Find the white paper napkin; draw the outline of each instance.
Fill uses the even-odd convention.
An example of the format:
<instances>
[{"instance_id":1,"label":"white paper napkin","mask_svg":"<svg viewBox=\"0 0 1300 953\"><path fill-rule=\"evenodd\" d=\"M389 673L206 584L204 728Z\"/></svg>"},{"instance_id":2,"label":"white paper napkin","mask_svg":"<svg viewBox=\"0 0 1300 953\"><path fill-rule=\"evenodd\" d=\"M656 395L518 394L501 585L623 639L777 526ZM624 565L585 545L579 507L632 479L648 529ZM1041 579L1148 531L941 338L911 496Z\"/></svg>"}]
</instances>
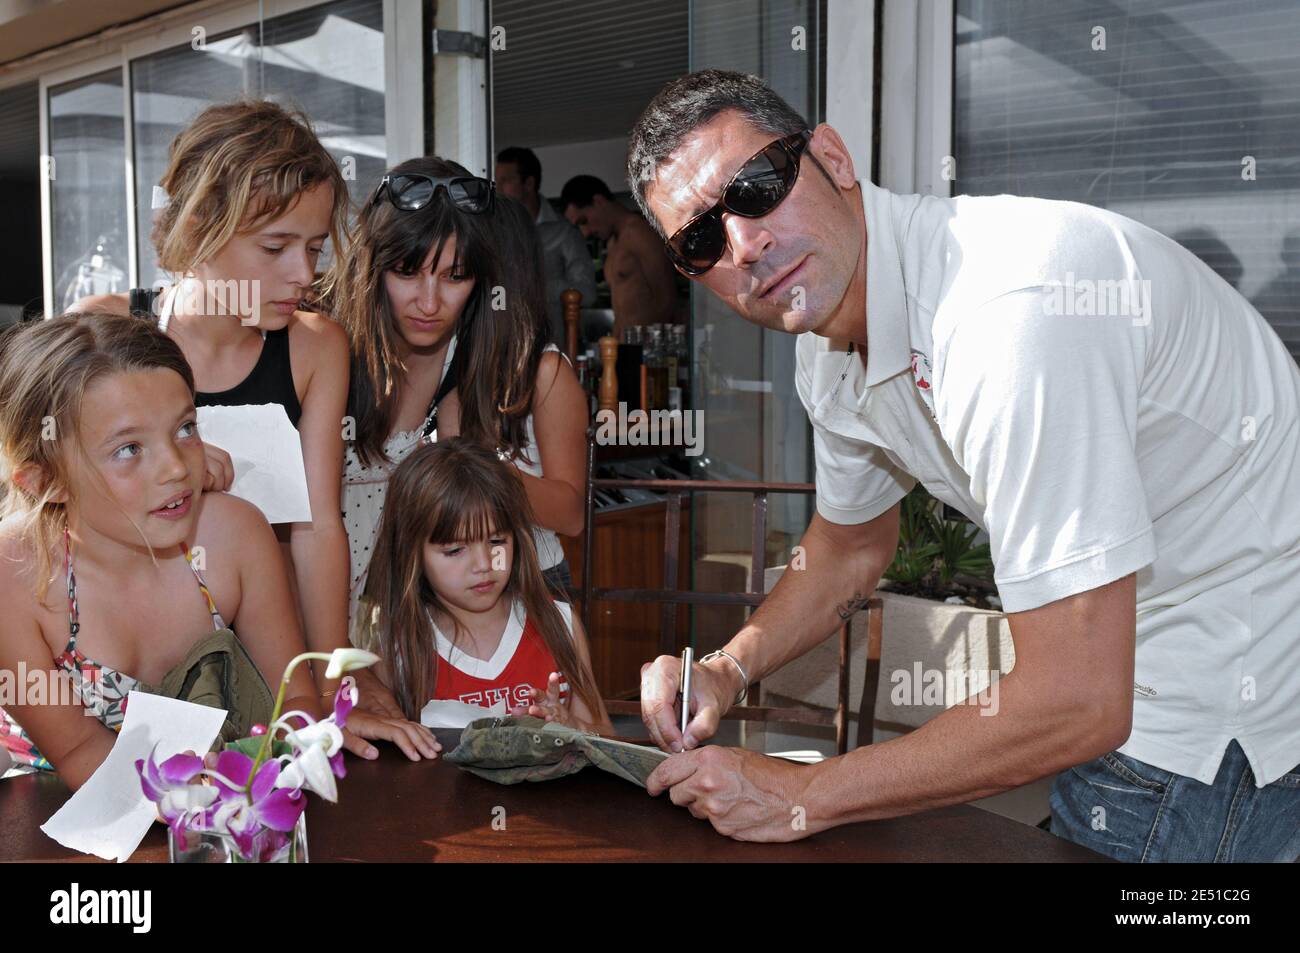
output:
<instances>
[{"instance_id":1,"label":"white paper napkin","mask_svg":"<svg viewBox=\"0 0 1300 953\"><path fill-rule=\"evenodd\" d=\"M430 728L462 729L476 719L506 715L506 706L504 700L500 700L488 709L454 700L430 700L421 711L421 725Z\"/></svg>"},{"instance_id":2,"label":"white paper napkin","mask_svg":"<svg viewBox=\"0 0 1300 953\"><path fill-rule=\"evenodd\" d=\"M200 435L204 442L220 448L232 457L236 476L229 492L258 506L270 523L311 522L311 512L300 437L281 404L199 407L197 417Z\"/></svg>"},{"instance_id":3,"label":"white paper napkin","mask_svg":"<svg viewBox=\"0 0 1300 953\"><path fill-rule=\"evenodd\" d=\"M157 816L156 806L143 793L135 760L149 757L157 745L156 757L159 762L183 751L207 752L219 733L228 712L223 710L132 690L128 696L126 717L120 732L107 758L87 781L40 829L63 846L111 860L124 861L131 856Z\"/></svg>"}]
</instances>

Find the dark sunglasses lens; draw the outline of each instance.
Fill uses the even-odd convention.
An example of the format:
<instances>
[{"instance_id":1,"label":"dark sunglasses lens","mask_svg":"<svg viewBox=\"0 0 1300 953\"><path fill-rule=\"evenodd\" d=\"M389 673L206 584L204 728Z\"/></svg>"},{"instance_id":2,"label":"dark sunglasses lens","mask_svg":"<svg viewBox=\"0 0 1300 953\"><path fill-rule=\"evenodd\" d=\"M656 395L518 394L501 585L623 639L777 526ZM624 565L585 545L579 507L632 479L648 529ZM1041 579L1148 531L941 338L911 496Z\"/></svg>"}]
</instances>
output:
<instances>
[{"instance_id":1,"label":"dark sunglasses lens","mask_svg":"<svg viewBox=\"0 0 1300 953\"><path fill-rule=\"evenodd\" d=\"M779 144L774 143L745 165L730 186L725 197L726 207L733 212L744 216L755 217L767 214L782 200L797 176L798 168L789 155Z\"/></svg>"},{"instance_id":2,"label":"dark sunglasses lens","mask_svg":"<svg viewBox=\"0 0 1300 953\"><path fill-rule=\"evenodd\" d=\"M449 194L456 205L468 211L481 212L487 207L491 193L490 185L486 180L477 178L463 178L452 181L449 186Z\"/></svg>"},{"instance_id":3,"label":"dark sunglasses lens","mask_svg":"<svg viewBox=\"0 0 1300 953\"><path fill-rule=\"evenodd\" d=\"M406 175L391 177L389 185L391 197L395 206L404 210L417 210L427 205L434 195L435 185L425 177Z\"/></svg>"},{"instance_id":4,"label":"dark sunglasses lens","mask_svg":"<svg viewBox=\"0 0 1300 953\"><path fill-rule=\"evenodd\" d=\"M671 247L679 259L678 264L686 273L694 275L701 274L713 266L720 258L725 248L725 234L722 228L720 217L710 214L704 216L685 229L674 238Z\"/></svg>"}]
</instances>

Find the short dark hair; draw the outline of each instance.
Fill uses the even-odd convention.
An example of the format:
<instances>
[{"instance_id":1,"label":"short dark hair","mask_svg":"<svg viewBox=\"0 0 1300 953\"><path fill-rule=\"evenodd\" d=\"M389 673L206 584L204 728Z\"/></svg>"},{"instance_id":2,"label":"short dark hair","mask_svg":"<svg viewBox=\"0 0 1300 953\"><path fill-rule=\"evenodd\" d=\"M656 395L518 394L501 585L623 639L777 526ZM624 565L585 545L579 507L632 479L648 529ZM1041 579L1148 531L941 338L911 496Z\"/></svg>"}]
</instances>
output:
<instances>
[{"instance_id":1,"label":"short dark hair","mask_svg":"<svg viewBox=\"0 0 1300 953\"><path fill-rule=\"evenodd\" d=\"M504 148L497 153L496 163L512 163L517 166L521 179L533 177L540 192L542 178L542 170L540 162L536 155L530 148L512 146Z\"/></svg>"},{"instance_id":2,"label":"short dark hair","mask_svg":"<svg viewBox=\"0 0 1300 953\"><path fill-rule=\"evenodd\" d=\"M753 127L781 138L809 128L805 119L759 77L734 71L707 69L673 80L660 90L641 114L630 132L627 167L628 179L634 199L644 216L662 237L666 237L658 221L646 205L646 188L654 178L660 165L670 157L690 134L723 111L736 109Z\"/></svg>"},{"instance_id":3,"label":"short dark hair","mask_svg":"<svg viewBox=\"0 0 1300 953\"><path fill-rule=\"evenodd\" d=\"M613 201L613 195L603 180L595 176L582 174L572 177L563 187L560 200L561 209L565 209L571 204L581 208L585 208L593 204L594 197L599 195L604 197L608 200Z\"/></svg>"}]
</instances>

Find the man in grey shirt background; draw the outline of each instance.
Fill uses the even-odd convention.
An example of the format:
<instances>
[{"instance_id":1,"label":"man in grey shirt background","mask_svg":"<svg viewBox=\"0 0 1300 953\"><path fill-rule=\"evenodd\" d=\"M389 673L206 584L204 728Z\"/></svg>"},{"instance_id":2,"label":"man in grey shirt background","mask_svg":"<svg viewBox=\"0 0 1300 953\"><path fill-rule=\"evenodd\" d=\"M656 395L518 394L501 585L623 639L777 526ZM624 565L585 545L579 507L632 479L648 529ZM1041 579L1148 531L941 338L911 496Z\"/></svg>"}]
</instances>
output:
<instances>
[{"instance_id":1,"label":"man in grey shirt background","mask_svg":"<svg viewBox=\"0 0 1300 953\"><path fill-rule=\"evenodd\" d=\"M554 341L563 348L565 336L561 295L569 287L582 293L582 307L593 307L597 296L595 267L581 232L572 224L556 214L550 204L540 195L541 164L531 149L513 146L502 149L496 157L495 184L500 192L522 203L532 216L537 227L545 261L548 314Z\"/></svg>"}]
</instances>

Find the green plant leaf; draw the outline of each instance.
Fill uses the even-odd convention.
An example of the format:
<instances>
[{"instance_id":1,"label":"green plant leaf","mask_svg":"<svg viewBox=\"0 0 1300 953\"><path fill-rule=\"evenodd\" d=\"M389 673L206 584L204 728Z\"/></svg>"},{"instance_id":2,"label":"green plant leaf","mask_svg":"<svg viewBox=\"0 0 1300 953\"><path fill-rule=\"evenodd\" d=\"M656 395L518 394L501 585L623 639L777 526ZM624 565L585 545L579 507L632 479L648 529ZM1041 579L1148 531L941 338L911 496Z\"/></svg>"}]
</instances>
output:
<instances>
[{"instance_id":1,"label":"green plant leaf","mask_svg":"<svg viewBox=\"0 0 1300 953\"><path fill-rule=\"evenodd\" d=\"M233 750L244 754L251 758L256 758L264 738L260 736L240 738L224 745L225 750ZM294 751L289 743L281 740L275 740L271 746L271 757L279 757L283 755L291 755Z\"/></svg>"},{"instance_id":2,"label":"green plant leaf","mask_svg":"<svg viewBox=\"0 0 1300 953\"><path fill-rule=\"evenodd\" d=\"M934 594L941 599L946 593L940 591L950 589L957 574L970 576L986 583L991 589L993 565L988 544L974 544L979 528L962 520L943 518L941 503L919 484L901 501L900 512L899 544L893 560L883 576L901 584L936 590Z\"/></svg>"}]
</instances>

